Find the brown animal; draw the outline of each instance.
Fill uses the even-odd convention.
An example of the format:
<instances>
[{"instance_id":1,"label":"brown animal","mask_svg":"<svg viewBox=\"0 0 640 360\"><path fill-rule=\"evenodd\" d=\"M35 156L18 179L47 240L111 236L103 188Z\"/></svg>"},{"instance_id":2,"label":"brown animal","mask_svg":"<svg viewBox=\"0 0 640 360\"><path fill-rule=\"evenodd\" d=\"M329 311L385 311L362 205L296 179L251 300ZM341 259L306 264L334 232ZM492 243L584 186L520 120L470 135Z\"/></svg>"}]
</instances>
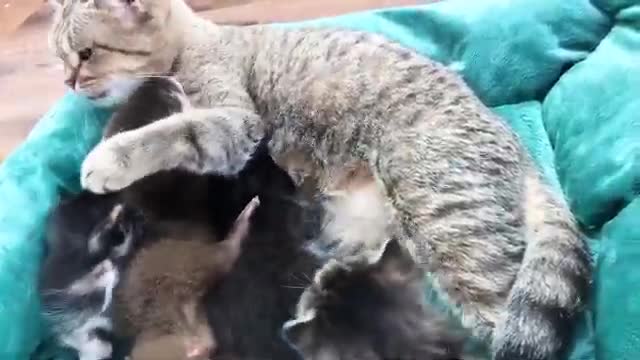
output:
<instances>
[{"instance_id":1,"label":"brown animal","mask_svg":"<svg viewBox=\"0 0 640 360\"><path fill-rule=\"evenodd\" d=\"M193 229L182 234L175 234L155 241L148 246L141 249L132 260L117 292L116 319L116 331L136 336L136 342L130 357L134 360L154 360L166 358L168 348L176 355L171 360L206 358L216 345L214 335L207 322L206 316L200 302L206 290L219 279L230 271L239 255L242 242L247 235L249 227L249 219L259 203L257 196L245 208L239 216L227 237L219 242L205 229L198 228L195 224ZM174 347L178 344L182 347L183 353Z\"/></svg>"}]
</instances>

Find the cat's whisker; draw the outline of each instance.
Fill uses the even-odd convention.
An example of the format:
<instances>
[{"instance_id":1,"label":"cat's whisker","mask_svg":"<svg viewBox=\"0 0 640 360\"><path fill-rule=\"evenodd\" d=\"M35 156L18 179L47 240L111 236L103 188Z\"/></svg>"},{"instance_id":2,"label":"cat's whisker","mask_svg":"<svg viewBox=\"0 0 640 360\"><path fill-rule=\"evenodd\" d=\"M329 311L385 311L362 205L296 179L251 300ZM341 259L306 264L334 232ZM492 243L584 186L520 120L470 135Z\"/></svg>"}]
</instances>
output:
<instances>
[{"instance_id":1,"label":"cat's whisker","mask_svg":"<svg viewBox=\"0 0 640 360\"><path fill-rule=\"evenodd\" d=\"M308 280L310 284L312 281L311 277L306 273L302 273L302 274L306 279L307 280Z\"/></svg>"},{"instance_id":2,"label":"cat's whisker","mask_svg":"<svg viewBox=\"0 0 640 360\"><path fill-rule=\"evenodd\" d=\"M301 273L291 273L290 276L295 279L300 281L306 286L310 285L312 282L311 278L305 273L303 272L299 272Z\"/></svg>"},{"instance_id":3,"label":"cat's whisker","mask_svg":"<svg viewBox=\"0 0 640 360\"><path fill-rule=\"evenodd\" d=\"M173 77L171 76L159 74L137 74L132 76L133 78L144 79L154 78L163 79L173 79Z\"/></svg>"},{"instance_id":4,"label":"cat's whisker","mask_svg":"<svg viewBox=\"0 0 640 360\"><path fill-rule=\"evenodd\" d=\"M306 289L306 286L302 286L286 285L282 285L280 286L284 288L295 289L302 289L302 290Z\"/></svg>"},{"instance_id":5,"label":"cat's whisker","mask_svg":"<svg viewBox=\"0 0 640 360\"><path fill-rule=\"evenodd\" d=\"M41 290L41 294L45 296L49 295L66 294L68 291L68 289L61 289L53 288L51 289L46 289L42 291Z\"/></svg>"}]
</instances>

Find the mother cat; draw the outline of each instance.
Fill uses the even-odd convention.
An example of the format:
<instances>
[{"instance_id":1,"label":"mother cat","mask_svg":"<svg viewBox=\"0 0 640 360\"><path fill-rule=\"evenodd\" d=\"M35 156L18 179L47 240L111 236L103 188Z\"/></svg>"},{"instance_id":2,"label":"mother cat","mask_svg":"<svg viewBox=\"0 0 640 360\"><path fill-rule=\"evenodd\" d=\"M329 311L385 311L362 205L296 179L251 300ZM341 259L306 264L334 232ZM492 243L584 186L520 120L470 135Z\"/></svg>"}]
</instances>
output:
<instances>
[{"instance_id":1,"label":"mother cat","mask_svg":"<svg viewBox=\"0 0 640 360\"><path fill-rule=\"evenodd\" d=\"M102 104L112 104L129 91L145 76L175 75L196 107L130 132L121 133L95 147L82 165L82 186L99 193L118 190L145 176L164 169L180 168L199 173L237 174L261 140L267 136L272 156L298 180L325 195L328 214L325 239L341 239L338 243L327 242L325 251L343 259L374 260L384 241L392 236L402 236L408 248L452 301L461 307L464 324L491 340L495 360L554 360L569 337L570 321L584 303L591 275L589 254L565 203L550 192L512 131L486 108L457 76L443 66L374 34L337 30L288 30L262 26L246 27L217 26L197 17L182 0L61 0L50 36L50 43L65 65L68 86Z\"/></svg>"}]
</instances>

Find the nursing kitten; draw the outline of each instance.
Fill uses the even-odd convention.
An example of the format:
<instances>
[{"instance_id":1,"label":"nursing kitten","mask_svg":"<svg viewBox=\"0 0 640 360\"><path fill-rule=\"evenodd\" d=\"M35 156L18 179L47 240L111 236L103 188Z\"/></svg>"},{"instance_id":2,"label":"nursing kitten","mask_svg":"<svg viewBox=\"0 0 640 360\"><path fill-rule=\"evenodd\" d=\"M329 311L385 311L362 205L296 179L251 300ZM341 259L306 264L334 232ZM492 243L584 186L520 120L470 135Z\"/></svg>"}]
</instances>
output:
<instances>
[{"instance_id":1,"label":"nursing kitten","mask_svg":"<svg viewBox=\"0 0 640 360\"><path fill-rule=\"evenodd\" d=\"M255 197L241 213L226 238L218 242L208 229L200 227L195 224L182 232L169 235L154 235L153 242L138 251L125 272L117 292L116 319L124 319L120 323L116 322L116 331L132 333L135 338L135 344L131 353L131 360L157 360L159 355L148 354L149 344L157 344L168 338L180 338L183 350L180 356L171 360L188 359L208 359L210 353L215 352L216 345L215 334L209 326L202 304L202 297L208 288L230 271L240 254L242 241L246 238L249 227L249 219L260 202Z\"/></svg>"},{"instance_id":2,"label":"nursing kitten","mask_svg":"<svg viewBox=\"0 0 640 360\"><path fill-rule=\"evenodd\" d=\"M209 183L199 181L207 177L167 170L150 176L122 191L128 198L154 215L146 223L151 227L165 223L161 231L173 230L174 236L192 233L194 228L176 227L176 219L192 218L199 213L212 215L211 225L224 228L226 219L234 219L246 193L260 193L262 203L253 216L250 233L234 266L223 277L220 271L204 300L209 322L212 326L212 357L227 359L299 359L300 354L290 346L297 344L297 338L288 343L280 335L283 324L293 316L295 306L316 270L325 262L306 249L321 225L322 209L297 198L297 190L286 174L276 167L266 153L260 152L251 159L249 166L232 182L211 184L218 177L209 175ZM356 270L353 275L343 274L350 286L335 289L331 286L327 289L346 303L370 310L367 323L381 325L376 331L385 341L384 352L378 353L379 339L370 337L356 341L343 339L341 353L364 351L371 354L419 354L421 359L442 359L459 354L462 338L453 333L426 308L422 288L422 277L414 262L395 246L386 253L384 264L403 263L403 268L379 265ZM137 255L127 276L134 284L121 283L129 298L120 302L138 311L145 309L137 321L152 330L168 326L170 331L138 340L132 354L132 359L184 359L184 334L176 334L174 321L166 313L174 299L165 293L176 286L165 285L160 292L152 281L144 286L143 278L156 279L168 273L175 277L198 272L197 252L170 241L153 245ZM105 137L144 125L148 121L182 110L189 104L178 84L170 78L152 78L146 80L116 112L105 129ZM342 310L340 306L325 308L324 303L328 297L315 286L305 305L305 312L317 305L334 320ZM368 327L361 322L343 322L328 325L348 334ZM315 344L334 347L332 335L318 332ZM381 284L371 280L409 275L399 284ZM356 289L370 289L371 298L359 296ZM209 244L193 244L194 248L204 254ZM303 343L305 358L312 359L316 356ZM220 208L206 210L206 204L223 204ZM149 296L165 299L155 304L157 308L148 308L155 300ZM199 292L202 286L182 284ZM405 324L404 333L392 324ZM391 322L390 313L403 315ZM192 258L191 264L178 260L185 257ZM295 328L299 332L306 332L306 326ZM402 322L411 318L412 324Z\"/></svg>"},{"instance_id":3,"label":"nursing kitten","mask_svg":"<svg viewBox=\"0 0 640 360\"><path fill-rule=\"evenodd\" d=\"M197 173L236 174L243 169L260 142L267 138L270 155L301 183L313 185L326 196L327 222L323 236L325 246L318 246L346 262L375 261L386 238L398 237L453 303L461 308L462 321L478 335L491 340L495 359L554 359L569 339L572 319L585 303L591 276L590 255L565 202L546 184L513 132L475 97L459 77L447 68L377 35L345 30L218 26L196 16L182 0L65 0L57 13L50 35L50 44L64 62L68 85L100 103L111 103L136 84L141 76L173 74L184 87L195 107L136 130L121 133L96 146L82 165L82 186L97 193L120 190L139 179L162 170L180 169Z\"/></svg>"},{"instance_id":4,"label":"nursing kitten","mask_svg":"<svg viewBox=\"0 0 640 360\"><path fill-rule=\"evenodd\" d=\"M316 283L304 293L298 311L300 320L288 322L285 326L285 334L306 359L374 360L396 359L451 360L472 359L462 351L467 337L464 333L452 330L452 326L425 304L424 291L424 275L407 251L396 240L388 242L378 262L374 265L357 266L353 268L334 267L329 274L324 274L322 282Z\"/></svg>"},{"instance_id":5,"label":"nursing kitten","mask_svg":"<svg viewBox=\"0 0 640 360\"><path fill-rule=\"evenodd\" d=\"M120 276L121 263L125 262L133 238L140 236L140 220L137 214L129 212L113 212L117 199L113 196L96 195L88 192L83 192L63 200L52 212L48 220L47 239L47 253L40 271L39 286L43 314L50 324L53 334L62 345L77 350L80 360L99 360L108 358L112 355L111 329L112 294Z\"/></svg>"},{"instance_id":6,"label":"nursing kitten","mask_svg":"<svg viewBox=\"0 0 640 360\"><path fill-rule=\"evenodd\" d=\"M254 196L264 196L280 189L293 189L289 178L273 161L262 146L247 166L238 176L226 177L218 175L197 174L179 169L161 171L139 180L119 192L119 198L131 207L143 212L148 221L159 231L179 233L181 228L188 227L195 222L198 227L205 226L219 238L223 238L228 232L240 211ZM151 77L143 80L127 97L127 101L119 106L106 124L103 134L104 140L123 132L139 128L170 115L189 109L189 101L180 84L170 77Z\"/></svg>"}]
</instances>

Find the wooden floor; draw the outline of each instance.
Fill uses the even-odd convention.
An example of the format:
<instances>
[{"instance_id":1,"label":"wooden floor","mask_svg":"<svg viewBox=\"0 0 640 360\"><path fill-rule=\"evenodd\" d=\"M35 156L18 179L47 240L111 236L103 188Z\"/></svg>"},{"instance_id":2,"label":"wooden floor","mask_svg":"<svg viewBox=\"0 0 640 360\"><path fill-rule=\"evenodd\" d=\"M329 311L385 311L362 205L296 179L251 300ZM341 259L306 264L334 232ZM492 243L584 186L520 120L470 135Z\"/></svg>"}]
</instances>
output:
<instances>
[{"instance_id":1,"label":"wooden floor","mask_svg":"<svg viewBox=\"0 0 640 360\"><path fill-rule=\"evenodd\" d=\"M38 119L64 92L62 69L61 63L49 53L46 43L46 36L50 12L47 5L42 5L42 0L38 0L41 8L20 26L10 23L7 18L15 22L20 21L19 6L34 0L0 0L0 42L0 159L21 142ZM254 22L263 23L299 20L318 17L335 15L348 12L367 9L415 4L422 2L414 0L240 0L190 0L192 7L216 22L235 23ZM18 28L9 34L2 35L3 29L14 25Z\"/></svg>"}]
</instances>

